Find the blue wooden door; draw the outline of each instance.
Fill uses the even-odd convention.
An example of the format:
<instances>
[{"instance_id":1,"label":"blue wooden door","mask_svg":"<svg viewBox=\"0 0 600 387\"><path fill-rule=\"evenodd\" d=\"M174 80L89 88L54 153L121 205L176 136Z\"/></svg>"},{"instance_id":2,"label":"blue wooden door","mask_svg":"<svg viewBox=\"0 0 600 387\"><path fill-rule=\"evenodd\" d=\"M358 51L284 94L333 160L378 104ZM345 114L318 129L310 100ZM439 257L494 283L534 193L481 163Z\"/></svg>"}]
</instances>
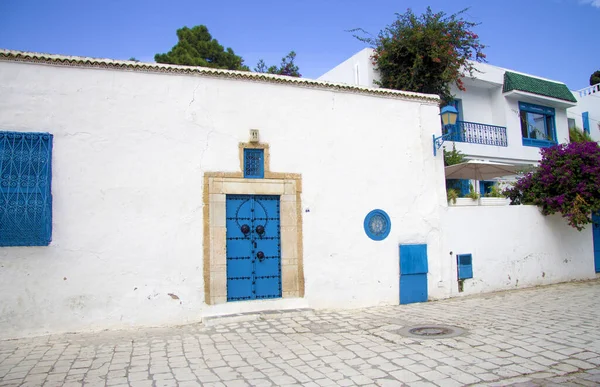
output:
<instances>
[{"instance_id":1,"label":"blue wooden door","mask_svg":"<svg viewBox=\"0 0 600 387\"><path fill-rule=\"evenodd\" d=\"M400 304L406 304L418 302L426 302L428 297L427 286L427 274L428 270L427 253L427 244L406 244L400 246Z\"/></svg>"},{"instance_id":2,"label":"blue wooden door","mask_svg":"<svg viewBox=\"0 0 600 387\"><path fill-rule=\"evenodd\" d=\"M281 297L280 236L279 211L279 196L261 195L226 195L226 221L227 233L226 237L227 261L227 301L275 298Z\"/></svg>"},{"instance_id":3,"label":"blue wooden door","mask_svg":"<svg viewBox=\"0 0 600 387\"><path fill-rule=\"evenodd\" d=\"M600 213L595 213L597 214L593 214L593 236L594 252L595 272L600 274Z\"/></svg>"}]
</instances>

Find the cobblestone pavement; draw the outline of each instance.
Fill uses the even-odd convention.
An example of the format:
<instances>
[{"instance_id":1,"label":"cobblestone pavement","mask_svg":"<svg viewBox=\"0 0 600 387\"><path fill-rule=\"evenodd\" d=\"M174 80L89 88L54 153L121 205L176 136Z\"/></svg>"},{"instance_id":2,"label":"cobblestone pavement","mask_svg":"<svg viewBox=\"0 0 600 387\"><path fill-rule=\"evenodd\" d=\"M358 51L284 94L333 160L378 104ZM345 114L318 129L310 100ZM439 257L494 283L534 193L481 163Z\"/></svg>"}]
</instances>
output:
<instances>
[{"instance_id":1,"label":"cobblestone pavement","mask_svg":"<svg viewBox=\"0 0 600 387\"><path fill-rule=\"evenodd\" d=\"M201 324L160 329L57 335L0 342L0 385L55 386L125 386L243 386L294 385L317 386L340 385L414 386L507 385L532 386L561 385L600 385L600 281L590 281L419 304L348 310L286 313L207 327ZM462 336L440 339L403 337L398 332L401 328L419 324L441 324L461 327L466 331Z\"/></svg>"}]
</instances>

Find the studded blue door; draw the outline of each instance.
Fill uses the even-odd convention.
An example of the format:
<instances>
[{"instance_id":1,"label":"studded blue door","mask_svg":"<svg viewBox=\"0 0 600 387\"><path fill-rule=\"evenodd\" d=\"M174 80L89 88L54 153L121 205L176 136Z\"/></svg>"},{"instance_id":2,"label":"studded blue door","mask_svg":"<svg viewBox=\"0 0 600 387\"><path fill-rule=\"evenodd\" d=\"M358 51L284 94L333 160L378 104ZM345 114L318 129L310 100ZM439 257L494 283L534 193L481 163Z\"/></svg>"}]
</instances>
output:
<instances>
[{"instance_id":1,"label":"studded blue door","mask_svg":"<svg viewBox=\"0 0 600 387\"><path fill-rule=\"evenodd\" d=\"M600 213L595 213L597 214L593 214L593 238L594 252L595 272L600 274Z\"/></svg>"},{"instance_id":2,"label":"studded blue door","mask_svg":"<svg viewBox=\"0 0 600 387\"><path fill-rule=\"evenodd\" d=\"M226 202L226 218L227 236L226 240L227 258L227 300L232 301L275 298L281 297L280 237L279 206L279 196L261 195L227 195Z\"/></svg>"}]
</instances>

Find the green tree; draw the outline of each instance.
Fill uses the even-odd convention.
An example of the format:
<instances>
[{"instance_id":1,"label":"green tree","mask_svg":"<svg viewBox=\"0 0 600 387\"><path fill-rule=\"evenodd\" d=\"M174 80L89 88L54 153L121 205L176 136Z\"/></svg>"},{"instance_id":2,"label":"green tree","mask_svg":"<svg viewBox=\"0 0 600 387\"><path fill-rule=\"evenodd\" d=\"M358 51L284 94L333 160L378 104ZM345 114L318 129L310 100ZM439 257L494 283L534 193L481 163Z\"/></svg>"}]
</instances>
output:
<instances>
[{"instance_id":1,"label":"green tree","mask_svg":"<svg viewBox=\"0 0 600 387\"><path fill-rule=\"evenodd\" d=\"M590 77L590 82L589 80L590 86L600 83L600 70L596 70Z\"/></svg>"},{"instance_id":2,"label":"green tree","mask_svg":"<svg viewBox=\"0 0 600 387\"><path fill-rule=\"evenodd\" d=\"M270 66L269 68L261 58L254 70L255 72L264 73L283 75L295 77L301 77L301 74L299 72L299 68L294 62L296 55L295 51L291 51L288 55L282 58L280 66Z\"/></svg>"},{"instance_id":3,"label":"green tree","mask_svg":"<svg viewBox=\"0 0 600 387\"><path fill-rule=\"evenodd\" d=\"M200 25L192 28L184 27L177 30L178 43L168 53L158 54L155 55L155 61L160 63L195 66L199 66L223 69L249 71L249 68L243 64L243 59L239 56L230 48L225 49L216 39L213 39L206 26Z\"/></svg>"},{"instance_id":4,"label":"green tree","mask_svg":"<svg viewBox=\"0 0 600 387\"><path fill-rule=\"evenodd\" d=\"M409 9L403 14L396 14L396 21L379 32L378 37L368 37L363 29L351 30L361 32L363 36L353 35L358 39L371 45L374 50L372 60L380 75L379 85L386 88L434 94L438 95L446 102L453 99L450 88L453 83L461 90L465 90L461 77L472 75L475 69L471 60L485 61L484 45L480 43L479 36L471 30L478 24L463 19L462 15L467 9L451 15L442 12L434 13L429 6L424 14L417 16Z\"/></svg>"}]
</instances>

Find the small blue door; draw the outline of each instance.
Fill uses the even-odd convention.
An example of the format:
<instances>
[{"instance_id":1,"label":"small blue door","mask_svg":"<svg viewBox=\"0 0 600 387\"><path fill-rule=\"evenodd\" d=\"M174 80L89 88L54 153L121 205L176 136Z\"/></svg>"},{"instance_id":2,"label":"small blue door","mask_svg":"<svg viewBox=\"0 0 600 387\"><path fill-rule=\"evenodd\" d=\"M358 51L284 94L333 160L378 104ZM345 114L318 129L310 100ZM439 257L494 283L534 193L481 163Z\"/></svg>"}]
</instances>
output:
<instances>
[{"instance_id":1,"label":"small blue door","mask_svg":"<svg viewBox=\"0 0 600 387\"><path fill-rule=\"evenodd\" d=\"M428 298L427 285L427 274L428 270L427 253L427 244L405 244L400 246L400 304L406 304L420 302L426 302Z\"/></svg>"},{"instance_id":2,"label":"small blue door","mask_svg":"<svg viewBox=\"0 0 600 387\"><path fill-rule=\"evenodd\" d=\"M593 236L594 252L595 272L600 274L600 212L592 215L593 225Z\"/></svg>"},{"instance_id":3,"label":"small blue door","mask_svg":"<svg viewBox=\"0 0 600 387\"><path fill-rule=\"evenodd\" d=\"M227 232L226 236L227 262L227 301L275 298L281 297L280 236L280 226L279 221L280 211L279 196L261 195L226 195L226 222Z\"/></svg>"}]
</instances>

